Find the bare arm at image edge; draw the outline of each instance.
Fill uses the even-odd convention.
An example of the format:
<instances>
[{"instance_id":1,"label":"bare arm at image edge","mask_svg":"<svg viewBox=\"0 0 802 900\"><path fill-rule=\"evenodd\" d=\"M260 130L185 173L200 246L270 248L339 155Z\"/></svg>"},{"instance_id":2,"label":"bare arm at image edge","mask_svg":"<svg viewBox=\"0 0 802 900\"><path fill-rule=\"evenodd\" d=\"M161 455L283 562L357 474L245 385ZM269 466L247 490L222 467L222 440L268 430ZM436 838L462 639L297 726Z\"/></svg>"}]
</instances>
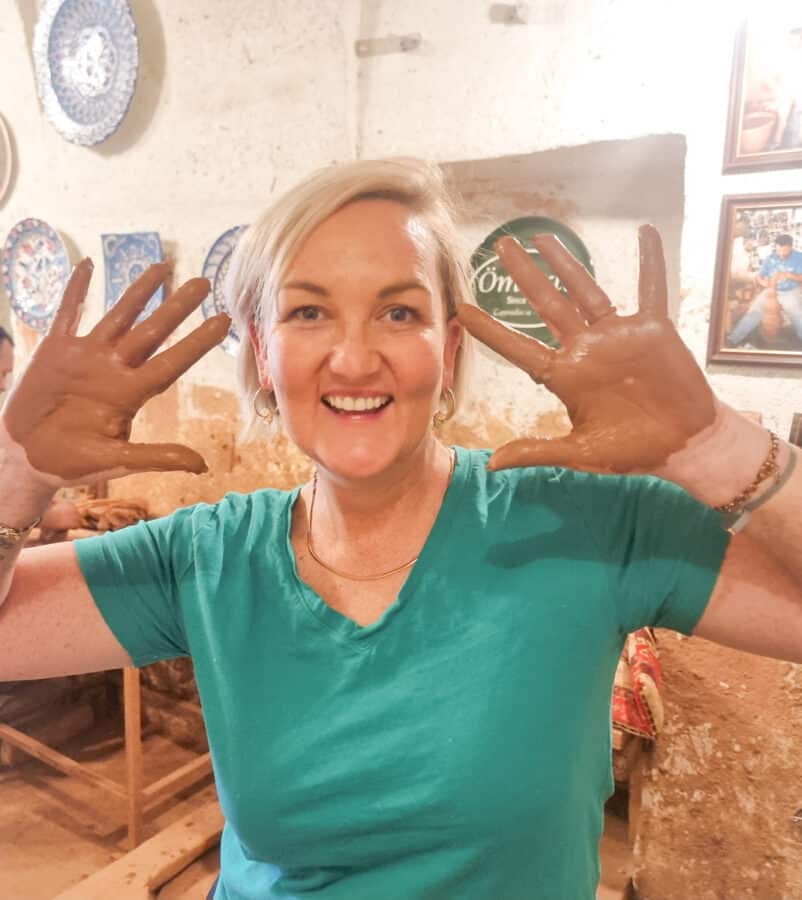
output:
<instances>
[{"instance_id":1,"label":"bare arm at image edge","mask_svg":"<svg viewBox=\"0 0 802 900\"><path fill-rule=\"evenodd\" d=\"M25 535L18 535L42 516L58 487L149 471L206 471L205 462L197 452L181 444L137 444L129 441L132 419L147 400L166 389L228 333L230 321L224 314L212 317L166 349L158 348L201 303L210 289L207 279L192 279L181 286L145 321L137 325L137 318L170 271L164 263L150 266L86 335L78 336L77 330L92 272L90 259L76 265L48 334L41 340L26 369L7 396L0 420L0 525L5 526L6 546L0 555L0 680L24 680L129 666L132 661L101 616L79 566L74 545L67 543L21 550Z\"/></svg>"}]
</instances>

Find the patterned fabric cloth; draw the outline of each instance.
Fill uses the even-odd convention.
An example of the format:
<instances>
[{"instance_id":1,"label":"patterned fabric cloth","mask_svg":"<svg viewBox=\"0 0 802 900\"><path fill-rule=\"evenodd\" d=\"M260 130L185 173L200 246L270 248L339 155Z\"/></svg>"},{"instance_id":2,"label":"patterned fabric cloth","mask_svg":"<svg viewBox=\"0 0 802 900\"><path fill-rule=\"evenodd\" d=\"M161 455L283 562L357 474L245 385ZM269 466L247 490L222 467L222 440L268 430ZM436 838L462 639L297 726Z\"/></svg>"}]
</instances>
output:
<instances>
[{"instance_id":1,"label":"patterned fabric cloth","mask_svg":"<svg viewBox=\"0 0 802 900\"><path fill-rule=\"evenodd\" d=\"M649 628L642 628L628 635L616 672L613 693L613 730L650 740L655 740L663 725L664 713L662 698L662 675L654 632Z\"/></svg>"}]
</instances>

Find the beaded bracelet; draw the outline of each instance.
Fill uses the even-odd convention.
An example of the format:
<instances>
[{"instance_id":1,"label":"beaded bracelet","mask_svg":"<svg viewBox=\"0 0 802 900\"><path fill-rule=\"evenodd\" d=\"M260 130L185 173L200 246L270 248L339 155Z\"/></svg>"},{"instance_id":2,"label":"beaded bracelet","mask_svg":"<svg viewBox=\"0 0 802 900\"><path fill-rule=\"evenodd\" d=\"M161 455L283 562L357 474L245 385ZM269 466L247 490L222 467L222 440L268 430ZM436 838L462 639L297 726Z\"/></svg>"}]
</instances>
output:
<instances>
[{"instance_id":1,"label":"beaded bracelet","mask_svg":"<svg viewBox=\"0 0 802 900\"><path fill-rule=\"evenodd\" d=\"M779 439L774 432L769 431L771 445L767 456L761 465L755 478L749 486L728 503L714 507L717 512L728 514L741 510L755 493L762 482L770 476L774 476L776 481L779 475L779 468L777 462L779 451Z\"/></svg>"},{"instance_id":2,"label":"beaded bracelet","mask_svg":"<svg viewBox=\"0 0 802 900\"><path fill-rule=\"evenodd\" d=\"M782 472L776 471L773 485L756 499L745 503L740 507L728 512L723 511L723 507L715 508L721 511L723 527L732 534L739 532L747 525L753 511L764 504L780 490L790 478L794 470L797 460L797 454L793 448L789 448L790 450L788 462Z\"/></svg>"}]
</instances>

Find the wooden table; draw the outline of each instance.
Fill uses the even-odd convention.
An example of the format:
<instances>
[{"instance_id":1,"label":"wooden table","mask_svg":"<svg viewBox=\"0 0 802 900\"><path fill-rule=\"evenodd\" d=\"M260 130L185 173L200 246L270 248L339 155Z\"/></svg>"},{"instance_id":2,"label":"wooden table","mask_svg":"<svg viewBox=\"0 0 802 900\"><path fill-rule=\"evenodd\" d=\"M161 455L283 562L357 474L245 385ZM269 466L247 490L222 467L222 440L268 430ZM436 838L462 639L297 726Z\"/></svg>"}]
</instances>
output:
<instances>
[{"instance_id":1,"label":"wooden table","mask_svg":"<svg viewBox=\"0 0 802 900\"><path fill-rule=\"evenodd\" d=\"M123 670L123 701L125 734L126 784L121 784L92 770L87 766L61 753L42 742L7 724L0 724L0 739L69 776L79 778L110 795L127 803L127 843L130 850L142 842L144 815L148 807L176 794L210 774L212 770L210 753L203 754L145 787L142 758L140 673L137 668L130 667Z\"/></svg>"}]
</instances>

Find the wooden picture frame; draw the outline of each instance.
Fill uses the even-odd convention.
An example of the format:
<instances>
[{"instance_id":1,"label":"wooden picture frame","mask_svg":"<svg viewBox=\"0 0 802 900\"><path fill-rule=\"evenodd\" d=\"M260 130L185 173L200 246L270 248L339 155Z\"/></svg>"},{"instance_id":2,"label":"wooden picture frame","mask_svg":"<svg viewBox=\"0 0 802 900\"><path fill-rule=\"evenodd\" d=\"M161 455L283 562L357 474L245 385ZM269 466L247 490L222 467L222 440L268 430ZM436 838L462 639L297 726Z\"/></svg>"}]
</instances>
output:
<instances>
[{"instance_id":1,"label":"wooden picture frame","mask_svg":"<svg viewBox=\"0 0 802 900\"><path fill-rule=\"evenodd\" d=\"M725 196L722 200L707 356L708 363L758 364L784 366L802 366L802 218L802 193L772 193ZM770 283L773 275L775 279L773 290Z\"/></svg>"},{"instance_id":2,"label":"wooden picture frame","mask_svg":"<svg viewBox=\"0 0 802 900\"><path fill-rule=\"evenodd\" d=\"M788 438L789 442L801 448L802 448L802 413L794 412L792 418L792 423L790 429Z\"/></svg>"},{"instance_id":3,"label":"wooden picture frame","mask_svg":"<svg viewBox=\"0 0 802 900\"><path fill-rule=\"evenodd\" d=\"M802 167L802 69L802 6L792 12L790 5L787 13L775 16L764 13L761 18L743 22L736 35L733 58L723 168L724 173L795 167Z\"/></svg>"}]
</instances>

